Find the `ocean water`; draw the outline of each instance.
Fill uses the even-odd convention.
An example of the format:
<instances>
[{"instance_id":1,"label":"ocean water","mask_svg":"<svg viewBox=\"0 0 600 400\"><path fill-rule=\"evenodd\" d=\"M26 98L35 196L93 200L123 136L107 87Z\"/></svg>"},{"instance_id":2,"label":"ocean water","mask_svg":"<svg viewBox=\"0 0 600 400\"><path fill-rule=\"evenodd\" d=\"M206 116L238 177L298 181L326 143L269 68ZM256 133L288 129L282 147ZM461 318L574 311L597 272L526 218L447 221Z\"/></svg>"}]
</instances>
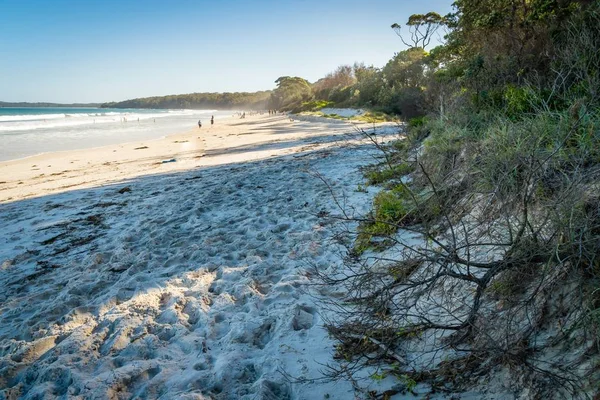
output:
<instances>
[{"instance_id":1,"label":"ocean water","mask_svg":"<svg viewBox=\"0 0 600 400\"><path fill-rule=\"evenodd\" d=\"M211 114L217 119L233 115L234 111L199 110L115 109L89 108L0 108L0 162L49 152L97 147L108 145L154 139L196 128L198 119L202 120L204 126L209 126Z\"/></svg>"}]
</instances>

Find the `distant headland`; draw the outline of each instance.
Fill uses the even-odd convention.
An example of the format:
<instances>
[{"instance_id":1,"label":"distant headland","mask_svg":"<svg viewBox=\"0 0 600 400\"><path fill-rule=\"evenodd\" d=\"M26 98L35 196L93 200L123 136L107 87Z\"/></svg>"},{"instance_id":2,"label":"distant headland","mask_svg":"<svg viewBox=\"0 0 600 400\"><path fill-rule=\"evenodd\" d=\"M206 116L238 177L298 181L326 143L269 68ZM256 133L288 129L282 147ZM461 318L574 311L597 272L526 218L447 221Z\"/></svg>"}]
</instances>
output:
<instances>
[{"instance_id":1,"label":"distant headland","mask_svg":"<svg viewBox=\"0 0 600 400\"><path fill-rule=\"evenodd\" d=\"M59 103L37 102L4 102L0 101L0 108L14 107L31 108L56 107L87 107L91 108L100 107L100 103L73 103L67 104Z\"/></svg>"},{"instance_id":2,"label":"distant headland","mask_svg":"<svg viewBox=\"0 0 600 400\"><path fill-rule=\"evenodd\" d=\"M271 91L258 91L260 92L208 93L196 93L139 98L117 102L110 102L101 104L100 107L105 108L138 108L161 109L205 109L209 108L222 109L231 109L248 108L257 109L265 107L271 95Z\"/></svg>"}]
</instances>

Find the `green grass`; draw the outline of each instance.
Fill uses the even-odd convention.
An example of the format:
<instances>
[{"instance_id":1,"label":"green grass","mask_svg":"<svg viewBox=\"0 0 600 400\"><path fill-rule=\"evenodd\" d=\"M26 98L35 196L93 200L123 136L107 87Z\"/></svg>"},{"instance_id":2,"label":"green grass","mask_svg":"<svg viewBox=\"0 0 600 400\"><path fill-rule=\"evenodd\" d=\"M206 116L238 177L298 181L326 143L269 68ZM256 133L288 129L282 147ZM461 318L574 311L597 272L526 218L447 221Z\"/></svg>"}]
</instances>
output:
<instances>
[{"instance_id":1,"label":"green grass","mask_svg":"<svg viewBox=\"0 0 600 400\"><path fill-rule=\"evenodd\" d=\"M364 122L373 123L390 122L397 121L397 118L389 114L379 111L368 111L360 115L356 115L350 118L352 120L360 121Z\"/></svg>"},{"instance_id":2,"label":"green grass","mask_svg":"<svg viewBox=\"0 0 600 400\"><path fill-rule=\"evenodd\" d=\"M399 226L405 223L409 223L413 219L410 215L414 208L409 190L402 185L390 191L382 191L376 195L373 201L373 208L371 220L360 224L358 230L358 235L353 248L354 254L359 255L368 249L381 250L389 247L393 243L388 237L396 232Z\"/></svg>"},{"instance_id":3,"label":"green grass","mask_svg":"<svg viewBox=\"0 0 600 400\"><path fill-rule=\"evenodd\" d=\"M408 200L393 192L382 191L376 195L373 202L375 222L369 229L369 233L377 235L388 235L394 233L397 229L397 225L411 210Z\"/></svg>"},{"instance_id":4,"label":"green grass","mask_svg":"<svg viewBox=\"0 0 600 400\"><path fill-rule=\"evenodd\" d=\"M402 164L394 165L391 169L387 166L378 166L373 168L369 170L365 173L365 177L369 185L376 185L390 181L395 179L399 179L404 176L410 173L414 170L414 165L407 163L400 163Z\"/></svg>"}]
</instances>

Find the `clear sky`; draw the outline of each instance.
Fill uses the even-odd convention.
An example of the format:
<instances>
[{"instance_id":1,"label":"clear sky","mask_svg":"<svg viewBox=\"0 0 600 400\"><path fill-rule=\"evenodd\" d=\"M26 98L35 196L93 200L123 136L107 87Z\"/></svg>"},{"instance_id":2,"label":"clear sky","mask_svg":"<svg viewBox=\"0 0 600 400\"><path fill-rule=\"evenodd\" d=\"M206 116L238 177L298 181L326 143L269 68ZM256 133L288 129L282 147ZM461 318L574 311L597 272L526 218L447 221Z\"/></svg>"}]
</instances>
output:
<instances>
[{"instance_id":1,"label":"clear sky","mask_svg":"<svg viewBox=\"0 0 600 400\"><path fill-rule=\"evenodd\" d=\"M397 52L405 48L390 26L394 21L403 24L411 14L435 11L443 15L451 11L452 0L415 1L411 0L212 0L0 0L0 101L94 102L115 101L139 97L197 92L252 91L273 89L278 76L300 76L312 82L341 65L359 61L381 67Z\"/></svg>"}]
</instances>

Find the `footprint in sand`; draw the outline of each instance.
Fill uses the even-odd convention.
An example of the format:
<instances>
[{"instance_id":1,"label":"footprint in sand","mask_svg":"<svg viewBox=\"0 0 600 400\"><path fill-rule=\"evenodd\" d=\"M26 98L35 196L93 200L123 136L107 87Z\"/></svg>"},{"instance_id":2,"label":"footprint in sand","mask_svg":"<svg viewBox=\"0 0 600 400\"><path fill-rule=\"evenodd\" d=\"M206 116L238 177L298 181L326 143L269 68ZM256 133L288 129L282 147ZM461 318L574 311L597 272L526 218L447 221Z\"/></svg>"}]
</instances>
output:
<instances>
[{"instance_id":1,"label":"footprint in sand","mask_svg":"<svg viewBox=\"0 0 600 400\"><path fill-rule=\"evenodd\" d=\"M292 322L292 326L295 331L303 330L307 330L311 328L314 324L316 309L305 305L301 306L297 306Z\"/></svg>"}]
</instances>

